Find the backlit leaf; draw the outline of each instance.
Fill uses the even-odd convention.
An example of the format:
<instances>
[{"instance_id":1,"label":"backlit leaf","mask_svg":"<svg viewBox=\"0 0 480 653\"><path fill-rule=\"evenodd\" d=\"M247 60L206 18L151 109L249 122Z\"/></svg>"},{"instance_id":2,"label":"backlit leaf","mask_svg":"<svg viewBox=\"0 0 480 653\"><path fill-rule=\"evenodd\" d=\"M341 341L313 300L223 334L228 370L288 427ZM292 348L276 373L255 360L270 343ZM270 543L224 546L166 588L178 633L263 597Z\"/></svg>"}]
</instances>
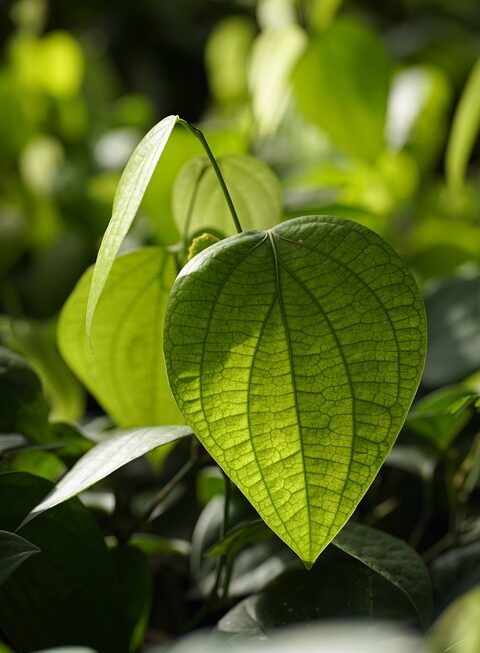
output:
<instances>
[{"instance_id":1,"label":"backlit leaf","mask_svg":"<svg viewBox=\"0 0 480 653\"><path fill-rule=\"evenodd\" d=\"M453 190L459 190L463 184L467 165L480 129L480 59L471 72L464 89L457 108L454 117L446 154L446 171L449 184Z\"/></svg>"},{"instance_id":2,"label":"backlit leaf","mask_svg":"<svg viewBox=\"0 0 480 653\"><path fill-rule=\"evenodd\" d=\"M282 211L282 190L278 179L265 163L249 155L241 154L232 154L219 157L218 163L244 230L256 228L267 228L273 226L279 221ZM190 235L201 230L207 231L211 228L226 235L233 235L236 231L224 196L214 171L205 156L191 161L179 172L173 191L172 206L175 219L182 234Z\"/></svg>"},{"instance_id":3,"label":"backlit leaf","mask_svg":"<svg viewBox=\"0 0 480 653\"><path fill-rule=\"evenodd\" d=\"M182 423L182 418L176 406L168 386L161 348L164 314L170 289L175 277L174 259L161 248L148 248L119 257L115 262L98 306L89 342L84 327L92 268L84 274L64 307L59 323L58 334L60 350L69 365L119 426L126 427Z\"/></svg>"},{"instance_id":4,"label":"backlit leaf","mask_svg":"<svg viewBox=\"0 0 480 653\"><path fill-rule=\"evenodd\" d=\"M122 174L114 200L111 220L105 233L100 247L92 279L86 315L87 334L91 334L93 318L98 301L109 275L115 258L126 235L132 223L154 170L174 127L178 117L173 115L165 118L152 128L142 140L134 151Z\"/></svg>"},{"instance_id":5,"label":"backlit leaf","mask_svg":"<svg viewBox=\"0 0 480 653\"><path fill-rule=\"evenodd\" d=\"M347 153L368 160L374 160L384 145L384 130L391 73L391 63L387 50L377 35L362 24L349 20L342 19L337 21L328 29L314 36L294 73L293 80L295 99L302 114L321 128L338 147Z\"/></svg>"},{"instance_id":6,"label":"backlit leaf","mask_svg":"<svg viewBox=\"0 0 480 653\"><path fill-rule=\"evenodd\" d=\"M36 507L25 521L26 523L43 512L57 505L78 494L109 475L121 467L157 447L164 445L191 434L191 430L187 427L181 426L169 426L138 429L118 433L106 439L87 452L57 484L50 494Z\"/></svg>"},{"instance_id":7,"label":"backlit leaf","mask_svg":"<svg viewBox=\"0 0 480 653\"><path fill-rule=\"evenodd\" d=\"M406 266L382 239L361 225L333 217L310 216L288 221L269 231L249 231L219 242L189 261L175 282L166 316L164 347L169 380L180 410L198 438L258 511L263 519L307 564L311 564L344 525L373 480L397 436L418 386L425 358L425 314L419 291Z\"/></svg>"}]
</instances>

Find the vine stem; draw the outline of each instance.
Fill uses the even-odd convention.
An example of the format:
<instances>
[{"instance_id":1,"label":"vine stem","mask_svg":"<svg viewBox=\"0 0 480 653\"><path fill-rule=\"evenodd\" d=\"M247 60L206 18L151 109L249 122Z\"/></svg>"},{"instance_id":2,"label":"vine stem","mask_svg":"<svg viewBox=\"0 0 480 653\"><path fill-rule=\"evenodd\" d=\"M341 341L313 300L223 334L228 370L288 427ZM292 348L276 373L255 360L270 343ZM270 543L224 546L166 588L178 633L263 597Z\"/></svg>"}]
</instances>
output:
<instances>
[{"instance_id":1,"label":"vine stem","mask_svg":"<svg viewBox=\"0 0 480 653\"><path fill-rule=\"evenodd\" d=\"M207 155L216 175L224 195L236 229L238 233L242 233L243 230L236 211L230 194L226 185L225 180L221 172L217 162L202 131L195 127L191 123L178 117L177 122L183 126L199 140Z\"/></svg>"},{"instance_id":2,"label":"vine stem","mask_svg":"<svg viewBox=\"0 0 480 653\"><path fill-rule=\"evenodd\" d=\"M229 526L230 498L231 500L231 482L222 469L222 473L224 477L225 489L224 507L223 516L220 528L219 539L223 540L228 532ZM212 589L212 596L218 599L219 595L220 585L223 571L226 565L226 555L222 553L217 562L216 575L214 585ZM226 599L226 596L221 597Z\"/></svg>"}]
</instances>

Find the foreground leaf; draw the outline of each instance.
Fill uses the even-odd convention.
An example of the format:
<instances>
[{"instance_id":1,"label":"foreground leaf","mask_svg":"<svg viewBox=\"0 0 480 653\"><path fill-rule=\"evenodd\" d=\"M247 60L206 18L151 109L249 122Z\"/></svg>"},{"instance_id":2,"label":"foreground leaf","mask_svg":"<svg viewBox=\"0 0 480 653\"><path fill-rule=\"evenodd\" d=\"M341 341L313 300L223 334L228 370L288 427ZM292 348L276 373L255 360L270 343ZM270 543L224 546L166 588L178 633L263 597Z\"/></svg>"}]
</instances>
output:
<instances>
[{"instance_id":1,"label":"foreground leaf","mask_svg":"<svg viewBox=\"0 0 480 653\"><path fill-rule=\"evenodd\" d=\"M98 444L84 455L59 482L52 491L29 515L24 524L45 511L57 505L78 494L109 475L124 465L158 447L164 445L191 434L191 430L187 427L181 426L169 426L138 429L118 433Z\"/></svg>"},{"instance_id":2,"label":"foreground leaf","mask_svg":"<svg viewBox=\"0 0 480 653\"><path fill-rule=\"evenodd\" d=\"M182 419L169 389L160 344L162 339L164 314L175 273L174 259L161 248L146 248L120 257L114 262L111 273L97 307L96 316L89 341L85 333L84 325L87 307L87 301L93 268L86 271L68 300L62 312L58 329L59 346L63 356L73 370L120 427L144 426L182 423Z\"/></svg>"},{"instance_id":3,"label":"foreground leaf","mask_svg":"<svg viewBox=\"0 0 480 653\"><path fill-rule=\"evenodd\" d=\"M423 625L427 625L431 617L432 609L432 585L426 566L414 549L401 540L385 532L351 521L345 527L336 537L333 544L346 553L362 562L371 569L382 576L405 594L417 612Z\"/></svg>"},{"instance_id":4,"label":"foreground leaf","mask_svg":"<svg viewBox=\"0 0 480 653\"><path fill-rule=\"evenodd\" d=\"M133 221L156 165L164 149L178 118L172 115L165 118L149 131L136 148L122 174L114 200L111 220L105 233L100 247L92 279L86 314L86 327L88 338L91 332L93 319L98 301L109 275L115 258L126 235Z\"/></svg>"},{"instance_id":5,"label":"foreground leaf","mask_svg":"<svg viewBox=\"0 0 480 653\"><path fill-rule=\"evenodd\" d=\"M6 531L0 531L0 585L7 580L16 569L27 559L40 551L38 547L32 544L23 538L13 533Z\"/></svg>"},{"instance_id":6,"label":"foreground leaf","mask_svg":"<svg viewBox=\"0 0 480 653\"><path fill-rule=\"evenodd\" d=\"M101 531L87 509L75 498L55 508L19 530L17 534L25 538L40 549L39 553L26 560L0 588L0 628L17 651L30 651L70 645L90 647L103 653L127 653L126 632L120 604L118 581ZM0 474L0 528L14 532L28 513L53 486L49 481L28 474L18 473Z\"/></svg>"},{"instance_id":7,"label":"foreground leaf","mask_svg":"<svg viewBox=\"0 0 480 653\"><path fill-rule=\"evenodd\" d=\"M200 253L184 268L175 283L167 311L164 346L170 384L183 415L205 447L255 507L269 527L309 565L342 528L371 483L394 442L418 387L425 357L425 319L422 301L414 280L395 252L374 233L355 223L336 218L312 216L291 220L267 232L251 231L227 239Z\"/></svg>"}]
</instances>

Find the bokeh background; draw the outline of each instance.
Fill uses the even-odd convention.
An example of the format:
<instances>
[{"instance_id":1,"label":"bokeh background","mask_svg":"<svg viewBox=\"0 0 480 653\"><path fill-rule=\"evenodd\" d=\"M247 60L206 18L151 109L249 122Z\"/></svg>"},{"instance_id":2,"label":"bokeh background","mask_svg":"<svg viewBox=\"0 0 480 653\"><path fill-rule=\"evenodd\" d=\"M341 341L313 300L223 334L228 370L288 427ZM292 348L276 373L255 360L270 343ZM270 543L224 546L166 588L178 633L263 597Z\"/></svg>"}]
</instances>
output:
<instances>
[{"instance_id":1,"label":"bokeh background","mask_svg":"<svg viewBox=\"0 0 480 653\"><path fill-rule=\"evenodd\" d=\"M403 0L393 3L345 0L138 0L134 2L21 0L0 3L0 314L1 342L29 357L55 396L45 359L55 359L55 318L81 274L93 261L108 220L118 178L135 145L155 122L172 112L202 125L215 153L250 152L270 165L282 183L285 217L311 213L335 213L363 222L387 238L408 262L428 297L433 294L431 333L431 351L424 380L428 389L463 379L480 366L480 336L475 325L480 255L478 149L474 147L478 118L479 75L474 66L480 54L480 8L476 0ZM181 238L171 214L172 186L181 167L200 152L198 142L178 126L153 177L125 250L151 243L171 245ZM455 119L470 78L472 111L453 139ZM76 418L81 414L80 399L69 408L58 406L57 417Z\"/></svg>"}]
</instances>

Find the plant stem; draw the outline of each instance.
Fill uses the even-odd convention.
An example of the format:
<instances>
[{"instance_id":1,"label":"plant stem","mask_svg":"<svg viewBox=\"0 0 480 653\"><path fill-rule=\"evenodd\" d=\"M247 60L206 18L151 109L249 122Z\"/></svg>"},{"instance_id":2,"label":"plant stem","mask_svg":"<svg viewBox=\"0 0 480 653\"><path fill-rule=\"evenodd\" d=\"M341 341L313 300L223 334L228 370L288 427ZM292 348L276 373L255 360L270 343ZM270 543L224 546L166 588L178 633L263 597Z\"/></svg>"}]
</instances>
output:
<instances>
[{"instance_id":1,"label":"plant stem","mask_svg":"<svg viewBox=\"0 0 480 653\"><path fill-rule=\"evenodd\" d=\"M178 118L177 122L180 124L193 134L201 143L214 170L220 185L237 231L239 234L243 231L237 214L232 200L224 179L217 162L212 152L204 135L200 130L189 123L188 121Z\"/></svg>"},{"instance_id":2,"label":"plant stem","mask_svg":"<svg viewBox=\"0 0 480 653\"><path fill-rule=\"evenodd\" d=\"M222 470L224 478L225 486L225 494L223 518L220 528L219 539L221 540L226 536L229 526L229 516L231 493L231 481ZM219 592L223 570L225 569L226 558L225 553L219 557L217 563L215 583L212 589L212 596L217 599L219 599Z\"/></svg>"},{"instance_id":3,"label":"plant stem","mask_svg":"<svg viewBox=\"0 0 480 653\"><path fill-rule=\"evenodd\" d=\"M147 508L139 517L128 530L123 541L128 541L133 534L146 522L147 522L157 507L168 495L185 477L199 461L189 459L178 471L162 488L156 495Z\"/></svg>"}]
</instances>

